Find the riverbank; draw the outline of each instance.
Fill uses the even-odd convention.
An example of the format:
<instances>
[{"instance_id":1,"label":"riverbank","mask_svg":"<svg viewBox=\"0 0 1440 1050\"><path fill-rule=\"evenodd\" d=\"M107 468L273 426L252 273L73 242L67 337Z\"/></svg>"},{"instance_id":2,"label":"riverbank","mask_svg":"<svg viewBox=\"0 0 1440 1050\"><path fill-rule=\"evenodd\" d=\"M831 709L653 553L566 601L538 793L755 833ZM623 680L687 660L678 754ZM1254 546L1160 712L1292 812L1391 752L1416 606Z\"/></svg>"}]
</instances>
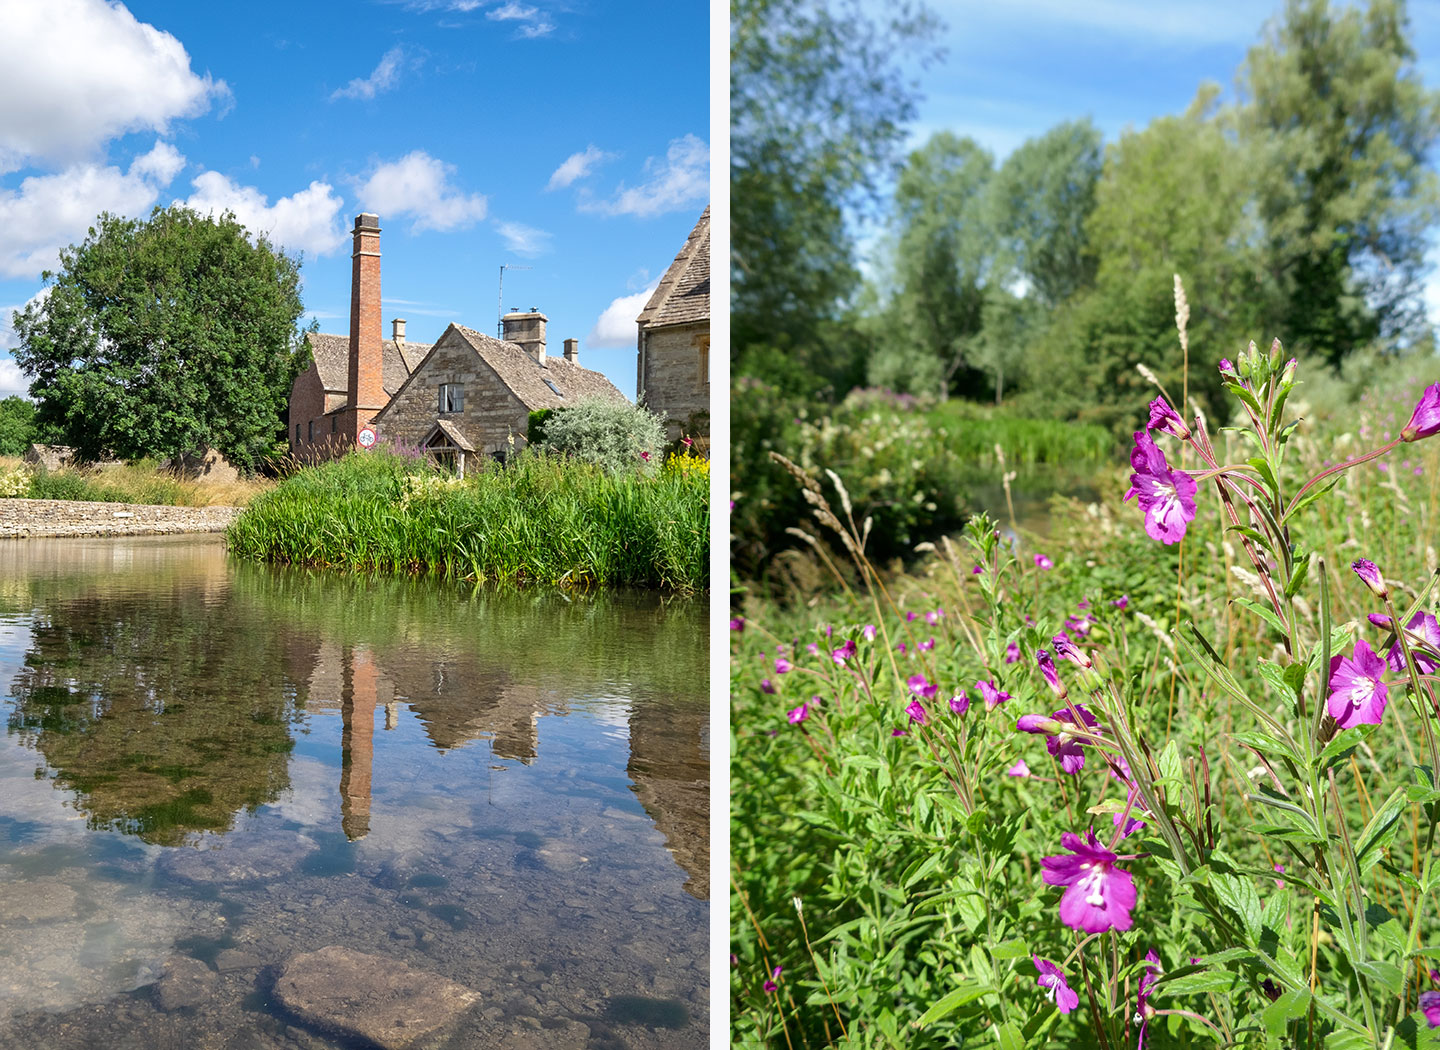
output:
<instances>
[{"instance_id":1,"label":"riverbank","mask_svg":"<svg viewBox=\"0 0 1440 1050\"><path fill-rule=\"evenodd\" d=\"M242 508L225 506L189 507L64 500L0 498L0 539L17 538L152 535L191 533L223 533L238 516Z\"/></svg>"}]
</instances>

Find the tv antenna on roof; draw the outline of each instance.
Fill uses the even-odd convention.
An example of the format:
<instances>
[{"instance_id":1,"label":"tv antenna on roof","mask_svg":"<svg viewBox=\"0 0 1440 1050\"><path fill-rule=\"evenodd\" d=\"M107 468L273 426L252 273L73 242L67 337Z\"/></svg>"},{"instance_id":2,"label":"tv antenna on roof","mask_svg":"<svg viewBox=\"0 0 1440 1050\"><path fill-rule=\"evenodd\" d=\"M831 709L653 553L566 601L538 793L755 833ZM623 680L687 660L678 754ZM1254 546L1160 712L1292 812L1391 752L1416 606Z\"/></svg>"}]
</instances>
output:
<instances>
[{"instance_id":1,"label":"tv antenna on roof","mask_svg":"<svg viewBox=\"0 0 1440 1050\"><path fill-rule=\"evenodd\" d=\"M533 267L511 264L500 264L499 269L499 282L497 298L497 338L503 339L503 284L504 274L507 269L516 270L529 270Z\"/></svg>"}]
</instances>

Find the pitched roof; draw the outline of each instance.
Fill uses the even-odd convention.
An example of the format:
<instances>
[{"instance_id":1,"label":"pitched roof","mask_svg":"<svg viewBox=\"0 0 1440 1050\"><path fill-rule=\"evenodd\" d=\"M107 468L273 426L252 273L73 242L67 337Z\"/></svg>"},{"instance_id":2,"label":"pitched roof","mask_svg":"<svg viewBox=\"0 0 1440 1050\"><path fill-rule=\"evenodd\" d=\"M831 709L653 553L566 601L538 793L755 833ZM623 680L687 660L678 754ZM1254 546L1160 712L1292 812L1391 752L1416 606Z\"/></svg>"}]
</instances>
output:
<instances>
[{"instance_id":1,"label":"pitched roof","mask_svg":"<svg viewBox=\"0 0 1440 1050\"><path fill-rule=\"evenodd\" d=\"M349 336L323 333L307 333L307 338L322 386L326 391L348 392L349 372ZM393 396L430 349L431 345L406 341L399 349L393 340L382 340L382 384L387 395Z\"/></svg>"},{"instance_id":2,"label":"pitched roof","mask_svg":"<svg viewBox=\"0 0 1440 1050\"><path fill-rule=\"evenodd\" d=\"M664 275L637 320L641 327L652 328L706 321L710 314L710 210L708 204L681 250Z\"/></svg>"},{"instance_id":3,"label":"pitched roof","mask_svg":"<svg viewBox=\"0 0 1440 1050\"><path fill-rule=\"evenodd\" d=\"M462 432L450 421L442 419L437 419L429 434L425 440L424 444L428 444L437 430L445 435L453 445L467 452L475 451L474 447Z\"/></svg>"},{"instance_id":4,"label":"pitched roof","mask_svg":"<svg viewBox=\"0 0 1440 1050\"><path fill-rule=\"evenodd\" d=\"M457 324L450 327L464 339L528 409L555 408L571 405L587 397L601 397L623 401L628 400L603 374L585 368L562 357L547 355L545 367L541 367L532 357L516 344L499 340Z\"/></svg>"}]
</instances>

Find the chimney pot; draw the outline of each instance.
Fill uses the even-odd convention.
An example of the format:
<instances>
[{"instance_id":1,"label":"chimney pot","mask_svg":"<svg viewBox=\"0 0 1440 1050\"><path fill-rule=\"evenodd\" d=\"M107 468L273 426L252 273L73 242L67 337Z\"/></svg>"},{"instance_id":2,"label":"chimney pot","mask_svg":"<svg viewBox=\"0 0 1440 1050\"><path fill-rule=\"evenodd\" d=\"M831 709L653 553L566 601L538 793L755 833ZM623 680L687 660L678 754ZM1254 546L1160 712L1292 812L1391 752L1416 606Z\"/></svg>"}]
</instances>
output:
<instances>
[{"instance_id":1,"label":"chimney pot","mask_svg":"<svg viewBox=\"0 0 1440 1050\"><path fill-rule=\"evenodd\" d=\"M545 367L546 349L546 323L548 319L543 313L533 310L527 313L512 312L501 318L503 340L518 345L541 367Z\"/></svg>"},{"instance_id":2,"label":"chimney pot","mask_svg":"<svg viewBox=\"0 0 1440 1050\"><path fill-rule=\"evenodd\" d=\"M406 324L406 320L402 318L394 318L392 321L392 339L397 345L402 344L405 340Z\"/></svg>"},{"instance_id":3,"label":"chimney pot","mask_svg":"<svg viewBox=\"0 0 1440 1050\"><path fill-rule=\"evenodd\" d=\"M578 356L578 340L574 338L568 338L563 342L564 350L564 357L567 362L576 363Z\"/></svg>"}]
</instances>

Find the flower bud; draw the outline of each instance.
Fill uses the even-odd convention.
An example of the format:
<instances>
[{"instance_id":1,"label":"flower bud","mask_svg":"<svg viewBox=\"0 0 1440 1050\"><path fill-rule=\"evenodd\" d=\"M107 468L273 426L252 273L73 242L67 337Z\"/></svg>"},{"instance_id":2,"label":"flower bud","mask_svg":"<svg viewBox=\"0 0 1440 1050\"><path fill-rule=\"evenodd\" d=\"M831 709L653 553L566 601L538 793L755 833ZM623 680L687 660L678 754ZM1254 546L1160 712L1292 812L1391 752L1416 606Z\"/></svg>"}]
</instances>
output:
<instances>
[{"instance_id":1,"label":"flower bud","mask_svg":"<svg viewBox=\"0 0 1440 1050\"><path fill-rule=\"evenodd\" d=\"M1017 730L1033 734L1059 735L1066 727L1054 718L1049 716L1034 714L1027 714L1020 717L1017 722Z\"/></svg>"},{"instance_id":2,"label":"flower bud","mask_svg":"<svg viewBox=\"0 0 1440 1050\"><path fill-rule=\"evenodd\" d=\"M1371 561L1364 559L1360 559L1352 563L1352 568L1371 592L1383 600L1388 597L1388 588L1383 577L1375 564Z\"/></svg>"},{"instance_id":3,"label":"flower bud","mask_svg":"<svg viewBox=\"0 0 1440 1050\"><path fill-rule=\"evenodd\" d=\"M1400 433L1403 441L1410 442L1430 436L1440 431L1440 382L1426 388L1412 413L1410 420Z\"/></svg>"}]
</instances>

